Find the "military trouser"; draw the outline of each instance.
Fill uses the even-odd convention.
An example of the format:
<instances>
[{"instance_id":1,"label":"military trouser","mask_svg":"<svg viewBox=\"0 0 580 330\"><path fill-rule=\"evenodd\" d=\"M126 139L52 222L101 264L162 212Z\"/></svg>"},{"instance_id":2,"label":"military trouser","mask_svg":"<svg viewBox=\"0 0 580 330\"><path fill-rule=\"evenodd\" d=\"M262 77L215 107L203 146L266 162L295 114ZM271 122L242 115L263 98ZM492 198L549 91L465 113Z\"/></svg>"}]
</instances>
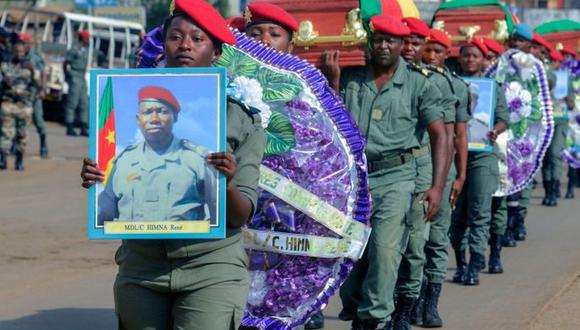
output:
<instances>
[{"instance_id":1,"label":"military trouser","mask_svg":"<svg viewBox=\"0 0 580 330\"><path fill-rule=\"evenodd\" d=\"M439 211L430 223L428 238L425 247L426 262L424 268L424 275L429 283L442 284L445 280L447 274L448 252L449 238L448 234L451 223L451 207L450 198L452 186L457 174L455 167L452 163L447 179L446 185L443 191Z\"/></svg>"},{"instance_id":2,"label":"military trouser","mask_svg":"<svg viewBox=\"0 0 580 330\"><path fill-rule=\"evenodd\" d=\"M1 127L0 134L0 151L4 152L8 152L14 140L16 151L24 154L27 140L27 127L31 119L32 109L30 105L20 102L13 102L5 100L1 103L0 110L0 123Z\"/></svg>"},{"instance_id":3,"label":"military trouser","mask_svg":"<svg viewBox=\"0 0 580 330\"><path fill-rule=\"evenodd\" d=\"M504 235L507 227L508 216L507 209L507 200L505 196L503 197L493 197L492 202L492 216L490 228L490 233L498 235Z\"/></svg>"},{"instance_id":4,"label":"military trouser","mask_svg":"<svg viewBox=\"0 0 580 330\"><path fill-rule=\"evenodd\" d=\"M485 255L488 242L491 218L492 195L496 191L498 184L498 177L499 173L497 161L497 157L493 154L489 154L484 157L478 159L476 162L468 161L467 177L463 190L458 199L456 208L453 214L450 235L451 244L455 250L465 250L468 244L471 252L476 254Z\"/></svg>"},{"instance_id":5,"label":"military trouser","mask_svg":"<svg viewBox=\"0 0 580 330\"><path fill-rule=\"evenodd\" d=\"M69 88L65 104L65 124L73 124L77 122L88 127L88 122L89 108L86 81L84 75L74 74L67 78L67 81Z\"/></svg>"},{"instance_id":6,"label":"military trouser","mask_svg":"<svg viewBox=\"0 0 580 330\"><path fill-rule=\"evenodd\" d=\"M41 98L36 97L33 103L33 122L36 128L39 135L46 135L46 126L43 115L44 115L43 108L43 102Z\"/></svg>"},{"instance_id":7,"label":"military trouser","mask_svg":"<svg viewBox=\"0 0 580 330\"><path fill-rule=\"evenodd\" d=\"M414 159L402 165L374 172L369 175L369 186L373 201L373 208L371 218L372 231L369 240L363 259L356 263L353 270L340 290L343 308L339 316L341 320L351 320L357 317L362 320L381 322L386 320L394 310L394 304L393 297L398 274L398 270L402 255L406 248L409 232L410 209L415 187L416 168Z\"/></svg>"},{"instance_id":8,"label":"military trouser","mask_svg":"<svg viewBox=\"0 0 580 330\"><path fill-rule=\"evenodd\" d=\"M544 181L560 181L562 173L562 158L561 154L562 150L566 148L566 140L568 129L568 122L556 121L554 127L554 134L549 147L543 160L541 171L542 171L542 176Z\"/></svg>"},{"instance_id":9,"label":"military trouser","mask_svg":"<svg viewBox=\"0 0 580 330\"><path fill-rule=\"evenodd\" d=\"M237 330L242 319L246 304L249 287L247 269L236 265L214 262L220 259L219 252L211 252L196 258L186 258L172 259L142 255L121 246L118 251L115 258L120 267L114 286L115 307L119 322L119 329L178 330ZM228 280L223 280L226 273ZM244 253L240 247L240 254Z\"/></svg>"},{"instance_id":10,"label":"military trouser","mask_svg":"<svg viewBox=\"0 0 580 330\"><path fill-rule=\"evenodd\" d=\"M531 182L519 193L519 200L518 198L519 204L519 211L521 218L521 219L525 219L527 215L529 206L531 201L531 194L533 190L533 186Z\"/></svg>"},{"instance_id":11,"label":"military trouser","mask_svg":"<svg viewBox=\"0 0 580 330\"><path fill-rule=\"evenodd\" d=\"M415 192L413 197L412 206L411 221L408 244L400 264L397 287L397 294L412 299L418 298L423 276L423 268L425 261L425 253L424 249L428 233L428 225L424 220L425 210L420 201L424 193L429 189L432 184L432 159L430 154L426 154L416 159L417 173Z\"/></svg>"}]
</instances>

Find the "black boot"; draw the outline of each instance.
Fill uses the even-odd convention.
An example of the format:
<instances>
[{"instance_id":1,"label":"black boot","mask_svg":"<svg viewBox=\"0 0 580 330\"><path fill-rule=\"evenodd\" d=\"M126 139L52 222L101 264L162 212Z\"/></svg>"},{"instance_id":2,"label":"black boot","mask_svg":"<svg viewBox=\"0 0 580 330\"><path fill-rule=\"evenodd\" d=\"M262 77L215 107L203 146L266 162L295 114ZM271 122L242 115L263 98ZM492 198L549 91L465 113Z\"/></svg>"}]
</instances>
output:
<instances>
[{"instance_id":1,"label":"black boot","mask_svg":"<svg viewBox=\"0 0 580 330\"><path fill-rule=\"evenodd\" d=\"M559 180L554 180L554 191L553 189L554 196L556 199L556 200L561 198L561 184Z\"/></svg>"},{"instance_id":2,"label":"black boot","mask_svg":"<svg viewBox=\"0 0 580 330\"><path fill-rule=\"evenodd\" d=\"M550 199L551 189L552 185L552 181L548 180L544 180L543 182L543 186L545 191L545 196L543 200L542 201L542 205L547 206L549 205Z\"/></svg>"},{"instance_id":3,"label":"black boot","mask_svg":"<svg viewBox=\"0 0 580 330\"><path fill-rule=\"evenodd\" d=\"M304 328L307 329L323 329L324 327L324 316L322 312L318 312L312 316L309 321L305 323Z\"/></svg>"},{"instance_id":4,"label":"black boot","mask_svg":"<svg viewBox=\"0 0 580 330\"><path fill-rule=\"evenodd\" d=\"M15 165L15 170L20 171L24 170L23 161L23 153L19 151L16 151L15 158L16 156Z\"/></svg>"},{"instance_id":5,"label":"black boot","mask_svg":"<svg viewBox=\"0 0 580 330\"><path fill-rule=\"evenodd\" d=\"M354 330L376 330L378 325L378 323L373 321L365 321L357 319L354 319L351 324L351 329Z\"/></svg>"},{"instance_id":6,"label":"black boot","mask_svg":"<svg viewBox=\"0 0 580 330\"><path fill-rule=\"evenodd\" d=\"M48 149L46 141L46 136L47 135L43 134L41 135L40 136L40 157L44 159L48 158Z\"/></svg>"},{"instance_id":7,"label":"black boot","mask_svg":"<svg viewBox=\"0 0 580 330\"><path fill-rule=\"evenodd\" d=\"M558 200L557 202L558 197L557 196L559 192L559 187L558 185L559 181L554 180L552 181L551 182L551 190L550 199L548 205L549 206L557 206L558 204Z\"/></svg>"},{"instance_id":8,"label":"black boot","mask_svg":"<svg viewBox=\"0 0 580 330\"><path fill-rule=\"evenodd\" d=\"M479 285L479 270L481 266L484 256L474 252L470 253L470 260L469 262L467 274L465 278L464 285L470 286Z\"/></svg>"},{"instance_id":9,"label":"black boot","mask_svg":"<svg viewBox=\"0 0 580 330\"><path fill-rule=\"evenodd\" d=\"M76 136L78 135L75 130L73 124L67 124L66 127L66 135L69 136Z\"/></svg>"},{"instance_id":10,"label":"black boot","mask_svg":"<svg viewBox=\"0 0 580 330\"><path fill-rule=\"evenodd\" d=\"M395 310L392 316L393 324L393 330L411 330L411 325L410 321L411 311L415 303L415 299L403 297L404 296L399 296L397 300L397 304L396 305Z\"/></svg>"},{"instance_id":11,"label":"black boot","mask_svg":"<svg viewBox=\"0 0 580 330\"><path fill-rule=\"evenodd\" d=\"M427 287L425 303L425 308L423 318L423 327L428 328L437 328L442 327L442 321L439 315L438 310L438 303L441 291L442 285L439 283L429 283Z\"/></svg>"},{"instance_id":12,"label":"black boot","mask_svg":"<svg viewBox=\"0 0 580 330\"><path fill-rule=\"evenodd\" d=\"M502 245L505 247L516 247L517 245L514 234L517 221L517 217L519 216L519 208L515 207L508 207L508 220L506 229L505 233L502 238Z\"/></svg>"},{"instance_id":13,"label":"black boot","mask_svg":"<svg viewBox=\"0 0 580 330\"><path fill-rule=\"evenodd\" d=\"M567 187L567 191L565 197L567 199L573 199L575 198L574 183L573 181L569 179Z\"/></svg>"},{"instance_id":14,"label":"black boot","mask_svg":"<svg viewBox=\"0 0 580 330\"><path fill-rule=\"evenodd\" d=\"M411 312L411 317L410 321L412 325L414 325L419 326L423 324L423 318L425 302L427 286L427 281L423 280L420 291L419 297L416 302Z\"/></svg>"},{"instance_id":15,"label":"black boot","mask_svg":"<svg viewBox=\"0 0 580 330\"><path fill-rule=\"evenodd\" d=\"M465 278L467 271L466 253L465 250L455 250L456 264L457 264L456 271L453 277L452 281L455 283L463 283L465 280Z\"/></svg>"},{"instance_id":16,"label":"black boot","mask_svg":"<svg viewBox=\"0 0 580 330\"><path fill-rule=\"evenodd\" d=\"M518 213L517 220L515 233L515 237L516 241L524 241L526 240L527 232L525 227L524 218L520 215Z\"/></svg>"},{"instance_id":17,"label":"black boot","mask_svg":"<svg viewBox=\"0 0 580 330\"><path fill-rule=\"evenodd\" d=\"M0 170L5 170L7 167L7 155L4 151L0 151Z\"/></svg>"},{"instance_id":18,"label":"black boot","mask_svg":"<svg viewBox=\"0 0 580 330\"><path fill-rule=\"evenodd\" d=\"M88 125L84 124L81 125L80 136L87 137L89 136Z\"/></svg>"},{"instance_id":19,"label":"black boot","mask_svg":"<svg viewBox=\"0 0 580 330\"><path fill-rule=\"evenodd\" d=\"M489 265L488 272L492 274L496 274L503 273L503 269L500 256L502 247L502 243L501 241L503 235L496 234L492 234L490 240L490 248Z\"/></svg>"}]
</instances>

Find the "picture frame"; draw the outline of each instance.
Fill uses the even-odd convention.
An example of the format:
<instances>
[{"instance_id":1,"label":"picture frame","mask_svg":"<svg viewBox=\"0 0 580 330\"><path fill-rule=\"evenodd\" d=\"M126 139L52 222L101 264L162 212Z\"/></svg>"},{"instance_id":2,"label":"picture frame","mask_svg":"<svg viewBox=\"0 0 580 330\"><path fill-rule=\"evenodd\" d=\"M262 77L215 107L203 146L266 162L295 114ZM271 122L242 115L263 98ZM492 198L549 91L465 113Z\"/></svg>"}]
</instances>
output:
<instances>
[{"instance_id":1,"label":"picture frame","mask_svg":"<svg viewBox=\"0 0 580 330\"><path fill-rule=\"evenodd\" d=\"M163 68L149 69L90 70L90 124L89 155L106 174L104 182L95 184L89 189L88 214L88 239L220 239L225 237L226 226L225 209L225 177L207 162L207 153L226 151L226 71L222 68Z\"/></svg>"},{"instance_id":2,"label":"picture frame","mask_svg":"<svg viewBox=\"0 0 580 330\"><path fill-rule=\"evenodd\" d=\"M558 119L563 120L568 119L567 105L564 99L567 95L568 97L570 80L569 72L565 70L555 70L553 72L555 80L554 86L552 90L553 113L554 119Z\"/></svg>"},{"instance_id":3,"label":"picture frame","mask_svg":"<svg viewBox=\"0 0 580 330\"><path fill-rule=\"evenodd\" d=\"M468 151L473 152L493 152L493 146L490 142L487 133L493 130L495 117L496 84L494 80L489 78L485 78L463 77L469 84L470 98L470 106L471 118L468 122L467 126L468 140Z\"/></svg>"}]
</instances>

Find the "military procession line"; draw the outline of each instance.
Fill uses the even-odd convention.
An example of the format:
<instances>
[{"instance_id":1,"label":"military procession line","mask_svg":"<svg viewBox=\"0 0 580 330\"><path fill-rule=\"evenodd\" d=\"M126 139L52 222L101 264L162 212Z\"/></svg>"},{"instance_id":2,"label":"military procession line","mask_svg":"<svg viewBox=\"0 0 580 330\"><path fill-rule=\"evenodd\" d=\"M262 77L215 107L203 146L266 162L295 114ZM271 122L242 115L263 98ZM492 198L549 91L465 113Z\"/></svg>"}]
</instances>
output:
<instances>
[{"instance_id":1,"label":"military procession line","mask_svg":"<svg viewBox=\"0 0 580 330\"><path fill-rule=\"evenodd\" d=\"M367 22L369 61L365 67L341 68L339 50L323 52L320 69L343 102L365 138L369 187L373 203L370 223L372 230L365 252L340 289L342 308L339 319L351 322L352 329L411 329L411 324L433 329L444 325L438 310L439 298L447 276L448 246L452 245L457 266L452 282L468 286L479 285L479 273L487 267L490 274L504 273L500 251L526 239L525 219L532 187L506 197L493 197L500 182L497 150L487 153L469 152L467 130L473 107L470 86L463 77L479 77L504 51L504 47L531 54L542 62L548 74L564 60L578 56L574 50L565 49L558 51L525 23L515 25L505 46L492 39L469 37L460 48L457 74L446 66L452 45L445 31L431 28L418 18L400 18L383 14L374 16ZM228 152L209 154L208 163L226 175L228 233L225 239L210 242L145 240L124 240L115 257L119 270L114 286L115 308L121 329L239 329L248 294L248 279L240 229L251 217L256 207L256 189L265 141L259 117L228 100ZM297 21L280 7L264 2L249 4L244 17L225 20L204 0L176 0L163 28L165 67L209 67L222 53L222 44L235 44L235 39L227 24L277 51L290 54L293 50L293 36L300 29ZM2 86L0 150L0 169L6 170L12 147L16 159L15 168L22 171L28 124L33 118L41 138L40 156L48 156L41 104L43 93L43 61L30 47L31 36L24 33L13 38L11 47L7 47L7 34L0 35ZM67 55L65 64L69 93L65 106L67 135L76 136L75 125L80 123L80 135L88 136L88 110L85 73L89 32L79 31L77 44ZM562 166L560 152L564 147L568 120L555 122L555 133L542 167L545 196L542 205L556 206L560 197ZM492 144L508 128L509 113L502 87L496 82L496 92L493 127L486 135ZM81 175L85 189L103 180L105 174L92 159L83 160ZM157 137L152 133L144 148L151 148L159 154L173 144L172 138ZM179 108L171 107L165 98L148 95L146 101L164 105L168 108L154 117L167 116L176 121ZM324 317L320 311L305 324L306 329L323 329ZM575 169L570 168L566 198L573 198L577 177ZM573 112L575 96L572 87L566 101L567 110Z\"/></svg>"}]
</instances>

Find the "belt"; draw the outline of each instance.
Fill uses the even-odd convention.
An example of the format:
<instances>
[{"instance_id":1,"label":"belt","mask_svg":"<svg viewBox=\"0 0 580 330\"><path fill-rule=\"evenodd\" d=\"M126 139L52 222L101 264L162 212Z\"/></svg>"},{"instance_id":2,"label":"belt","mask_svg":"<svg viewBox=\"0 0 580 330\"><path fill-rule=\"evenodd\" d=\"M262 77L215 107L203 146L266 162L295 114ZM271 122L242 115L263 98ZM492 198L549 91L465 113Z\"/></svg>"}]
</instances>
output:
<instances>
[{"instance_id":1,"label":"belt","mask_svg":"<svg viewBox=\"0 0 580 330\"><path fill-rule=\"evenodd\" d=\"M406 151L396 155L390 156L382 160L369 162L368 165L368 169L369 173L371 173L382 169L386 169L396 167L404 164L411 161L415 158L412 151Z\"/></svg>"},{"instance_id":2,"label":"belt","mask_svg":"<svg viewBox=\"0 0 580 330\"><path fill-rule=\"evenodd\" d=\"M413 148L412 151L413 156L416 158L429 154L430 154L431 149L429 144L425 144L419 148Z\"/></svg>"}]
</instances>

